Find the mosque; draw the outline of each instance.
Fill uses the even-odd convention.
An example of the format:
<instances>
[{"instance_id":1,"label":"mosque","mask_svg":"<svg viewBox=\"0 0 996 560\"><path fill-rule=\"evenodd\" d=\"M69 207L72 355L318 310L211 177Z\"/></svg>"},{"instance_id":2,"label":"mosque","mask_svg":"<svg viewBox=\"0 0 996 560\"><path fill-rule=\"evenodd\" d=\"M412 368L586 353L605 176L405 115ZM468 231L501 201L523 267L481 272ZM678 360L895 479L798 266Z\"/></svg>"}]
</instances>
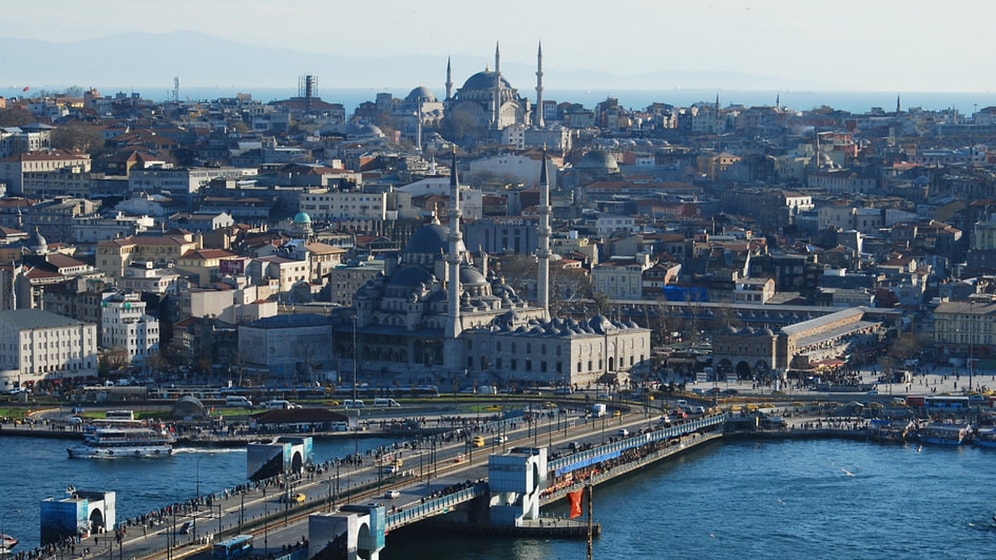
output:
<instances>
[{"instance_id":1,"label":"mosque","mask_svg":"<svg viewBox=\"0 0 996 560\"><path fill-rule=\"evenodd\" d=\"M335 354L348 360L357 356L358 382L408 384L432 383L446 389L476 385L520 386L547 385L588 387L598 383L627 383L630 373L648 369L650 358L650 332L632 322L614 321L600 315L584 321L549 317L550 218L549 185L545 153L540 179L537 303L532 305L512 290L489 266L486 253L475 263L464 245L461 227L461 192L454 154L450 185L450 207L447 226L436 219L413 233L400 257L355 294L353 315L334 327ZM340 361L341 375L348 372L349 362Z\"/></svg>"}]
</instances>

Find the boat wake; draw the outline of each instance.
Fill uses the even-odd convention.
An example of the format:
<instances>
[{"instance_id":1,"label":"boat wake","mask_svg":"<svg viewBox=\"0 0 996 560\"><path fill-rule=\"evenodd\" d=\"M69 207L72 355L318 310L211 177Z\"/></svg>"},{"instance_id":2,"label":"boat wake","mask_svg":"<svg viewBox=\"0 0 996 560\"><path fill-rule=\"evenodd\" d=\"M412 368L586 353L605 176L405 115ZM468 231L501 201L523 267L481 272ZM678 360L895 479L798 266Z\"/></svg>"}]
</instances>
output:
<instances>
[{"instance_id":1,"label":"boat wake","mask_svg":"<svg viewBox=\"0 0 996 560\"><path fill-rule=\"evenodd\" d=\"M246 453L246 448L174 448L173 453L174 455L179 454L217 454L240 453Z\"/></svg>"}]
</instances>

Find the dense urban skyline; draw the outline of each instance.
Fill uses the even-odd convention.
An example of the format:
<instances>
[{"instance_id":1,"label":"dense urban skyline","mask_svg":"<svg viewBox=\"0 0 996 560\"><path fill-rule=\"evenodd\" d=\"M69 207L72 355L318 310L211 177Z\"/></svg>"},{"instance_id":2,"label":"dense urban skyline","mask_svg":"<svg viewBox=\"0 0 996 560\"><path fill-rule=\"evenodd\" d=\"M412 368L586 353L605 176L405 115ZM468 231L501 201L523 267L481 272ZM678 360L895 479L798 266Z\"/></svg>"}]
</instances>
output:
<instances>
[{"instance_id":1,"label":"dense urban skyline","mask_svg":"<svg viewBox=\"0 0 996 560\"><path fill-rule=\"evenodd\" d=\"M820 90L989 92L987 75L977 69L992 67L996 54L981 48L986 31L983 26L996 15L996 4L971 0L961 0L945 5L878 0L861 3L861 9L849 12L839 6L771 0L746 5L627 1L608 5L590 1L529 3L522 0L508 0L498 8L480 3L455 3L442 9L419 10L395 0L339 5L306 0L281 5L257 0L202 2L176 0L165 9L159 4L109 0L87 10L63 0L5 5L0 23L0 36L63 43L133 32L160 33L192 31L247 45L342 57L387 57L409 55L480 57L480 67L490 62L496 41L501 44L503 65L533 65L538 41L542 41L550 63L547 70L588 71L623 76L666 72L705 73L701 79L718 83L672 84L676 87L730 87L718 81L733 73L765 80L769 87ZM374 67L368 69L370 84L383 84L385 79ZM128 83L127 68L122 68L121 83ZM32 53L28 48L19 54L30 59Z\"/></svg>"}]
</instances>

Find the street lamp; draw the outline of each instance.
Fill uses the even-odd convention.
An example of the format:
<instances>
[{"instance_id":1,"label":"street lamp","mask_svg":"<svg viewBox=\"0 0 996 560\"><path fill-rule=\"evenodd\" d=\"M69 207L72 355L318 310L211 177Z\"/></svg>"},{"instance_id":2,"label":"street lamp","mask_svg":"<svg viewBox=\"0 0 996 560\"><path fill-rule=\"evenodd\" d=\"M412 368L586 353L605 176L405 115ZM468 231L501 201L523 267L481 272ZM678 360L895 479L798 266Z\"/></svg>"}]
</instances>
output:
<instances>
[{"instance_id":1,"label":"street lamp","mask_svg":"<svg viewBox=\"0 0 996 560\"><path fill-rule=\"evenodd\" d=\"M970 313L969 334L969 392L973 391L974 355L974 327L976 320L974 313L974 300L970 300Z\"/></svg>"},{"instance_id":2,"label":"street lamp","mask_svg":"<svg viewBox=\"0 0 996 560\"><path fill-rule=\"evenodd\" d=\"M203 456L198 456L195 461L195 478L196 496L194 504L194 514L192 520L193 537L196 542L197 536L197 514L199 510L199 463Z\"/></svg>"},{"instance_id":3,"label":"street lamp","mask_svg":"<svg viewBox=\"0 0 996 560\"><path fill-rule=\"evenodd\" d=\"M351 315L352 323L353 355L353 377L352 381L353 405L353 410L356 420L356 424L354 430L354 461L358 454L358 434L360 417L359 412L359 408L357 405L358 394L357 389L357 375L359 355L357 341L357 314Z\"/></svg>"}]
</instances>

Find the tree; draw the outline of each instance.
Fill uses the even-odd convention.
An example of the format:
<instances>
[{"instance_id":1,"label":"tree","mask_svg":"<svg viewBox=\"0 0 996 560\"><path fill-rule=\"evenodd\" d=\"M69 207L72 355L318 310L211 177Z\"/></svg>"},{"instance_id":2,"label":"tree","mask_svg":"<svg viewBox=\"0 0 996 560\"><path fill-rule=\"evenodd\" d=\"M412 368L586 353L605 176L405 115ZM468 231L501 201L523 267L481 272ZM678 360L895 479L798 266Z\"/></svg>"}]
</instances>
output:
<instances>
[{"instance_id":1,"label":"tree","mask_svg":"<svg viewBox=\"0 0 996 560\"><path fill-rule=\"evenodd\" d=\"M67 150L88 153L93 157L104 148L104 141L99 131L88 125L78 122L74 122L57 127L51 132L52 147Z\"/></svg>"},{"instance_id":2,"label":"tree","mask_svg":"<svg viewBox=\"0 0 996 560\"><path fill-rule=\"evenodd\" d=\"M98 354L98 374L101 376L107 376L111 372L117 370L130 364L128 353L126 349L120 346L116 346L111 348L105 349Z\"/></svg>"},{"instance_id":3,"label":"tree","mask_svg":"<svg viewBox=\"0 0 996 560\"><path fill-rule=\"evenodd\" d=\"M579 268L565 268L559 265L559 261L552 261L550 272L550 316L558 316L568 314L570 309L581 301L592 297L592 286L586 270Z\"/></svg>"},{"instance_id":4,"label":"tree","mask_svg":"<svg viewBox=\"0 0 996 560\"><path fill-rule=\"evenodd\" d=\"M0 126L6 127L9 126L18 126L28 124L36 121L35 117L26 109L19 107L11 107L6 109L0 109Z\"/></svg>"}]
</instances>

